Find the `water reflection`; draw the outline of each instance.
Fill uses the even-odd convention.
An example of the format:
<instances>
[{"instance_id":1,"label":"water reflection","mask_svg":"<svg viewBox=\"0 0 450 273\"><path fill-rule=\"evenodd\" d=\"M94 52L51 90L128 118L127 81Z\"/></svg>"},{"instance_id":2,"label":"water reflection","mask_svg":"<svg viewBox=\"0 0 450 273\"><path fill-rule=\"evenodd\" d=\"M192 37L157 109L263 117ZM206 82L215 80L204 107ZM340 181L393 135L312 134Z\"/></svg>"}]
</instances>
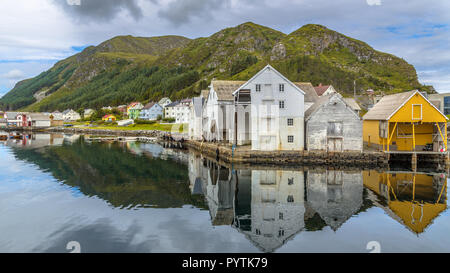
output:
<instances>
[{"instance_id":1,"label":"water reflection","mask_svg":"<svg viewBox=\"0 0 450 273\"><path fill-rule=\"evenodd\" d=\"M391 217L405 226L411 231L417 234L424 232L427 227L431 224L436 217L447 208L446 192L447 190L447 178L445 174L431 174L404 172L389 172L381 173L374 171L363 171L364 181L364 185L381 198L377 200L372 196L370 197L375 205L383 209Z\"/></svg>"},{"instance_id":2,"label":"water reflection","mask_svg":"<svg viewBox=\"0 0 450 273\"><path fill-rule=\"evenodd\" d=\"M442 233L448 224L447 201L447 175L443 173L369 170L344 170L272 167L268 166L233 166L207 159L196 153L173 149L166 149L155 143L87 141L87 137L73 135L32 135L24 139L12 138L2 142L10 148L0 149L6 161L0 175L0 216L0 228L8 234L0 237L0 249L14 249L28 233L34 238L27 249L36 252L65 252L66 241L80 240L88 252L139 252L160 251L185 252L260 251L264 252L299 251L365 251L367 240L383 240L384 249L394 249L400 245L407 249L421 244L419 250L448 250L449 237ZM432 225L437 219L443 219L442 223Z\"/></svg>"},{"instance_id":3,"label":"water reflection","mask_svg":"<svg viewBox=\"0 0 450 273\"><path fill-rule=\"evenodd\" d=\"M191 154L189 161L190 192L196 195L203 194L207 201L213 225L231 225L263 252L274 252L302 231L317 231L327 227L336 232L352 217L373 207L380 207L391 217L416 234L423 233L436 217L447 208L446 197L446 175L439 173L424 174L420 173L349 170L334 170L314 169L292 170L242 169L236 166L229 168L195 154Z\"/></svg>"}]
</instances>

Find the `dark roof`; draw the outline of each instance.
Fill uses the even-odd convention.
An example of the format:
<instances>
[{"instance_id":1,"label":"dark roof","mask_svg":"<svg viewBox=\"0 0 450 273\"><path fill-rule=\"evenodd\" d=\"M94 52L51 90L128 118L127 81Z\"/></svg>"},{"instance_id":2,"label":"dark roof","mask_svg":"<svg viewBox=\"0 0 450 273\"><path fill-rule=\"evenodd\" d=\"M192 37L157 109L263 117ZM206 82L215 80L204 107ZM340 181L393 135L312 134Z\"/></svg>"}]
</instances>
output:
<instances>
[{"instance_id":1,"label":"dark roof","mask_svg":"<svg viewBox=\"0 0 450 273\"><path fill-rule=\"evenodd\" d=\"M143 109L150 109L157 103L153 102L150 102L146 104Z\"/></svg>"},{"instance_id":2,"label":"dark roof","mask_svg":"<svg viewBox=\"0 0 450 273\"><path fill-rule=\"evenodd\" d=\"M180 102L181 101L177 101L173 102L165 106L166 107L173 107L179 104Z\"/></svg>"},{"instance_id":3,"label":"dark roof","mask_svg":"<svg viewBox=\"0 0 450 273\"><path fill-rule=\"evenodd\" d=\"M308 82L294 82L295 85L305 92L304 99L305 102L316 102L319 98L312 84Z\"/></svg>"},{"instance_id":4,"label":"dark roof","mask_svg":"<svg viewBox=\"0 0 450 273\"><path fill-rule=\"evenodd\" d=\"M314 88L318 96L322 96L327 90L330 86L331 85L320 85L316 87L314 87Z\"/></svg>"}]
</instances>

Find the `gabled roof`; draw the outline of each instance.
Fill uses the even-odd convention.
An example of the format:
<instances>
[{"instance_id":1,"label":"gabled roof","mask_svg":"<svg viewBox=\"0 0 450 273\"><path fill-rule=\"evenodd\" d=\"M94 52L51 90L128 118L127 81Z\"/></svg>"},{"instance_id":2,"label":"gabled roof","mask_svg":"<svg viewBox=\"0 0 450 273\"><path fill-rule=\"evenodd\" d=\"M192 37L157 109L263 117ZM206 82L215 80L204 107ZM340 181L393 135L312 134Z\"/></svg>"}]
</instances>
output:
<instances>
[{"instance_id":1,"label":"gabled roof","mask_svg":"<svg viewBox=\"0 0 450 273\"><path fill-rule=\"evenodd\" d=\"M150 109L157 103L153 102L150 102L146 104L143 108L144 109Z\"/></svg>"},{"instance_id":2,"label":"gabled roof","mask_svg":"<svg viewBox=\"0 0 450 273\"><path fill-rule=\"evenodd\" d=\"M308 82L294 82L295 85L305 92L304 102L316 102L319 98L312 84Z\"/></svg>"},{"instance_id":3,"label":"gabled roof","mask_svg":"<svg viewBox=\"0 0 450 273\"><path fill-rule=\"evenodd\" d=\"M162 98L161 100L159 100L158 104L160 104L160 105L165 103L167 101L171 99L167 97Z\"/></svg>"},{"instance_id":4,"label":"gabled roof","mask_svg":"<svg viewBox=\"0 0 450 273\"><path fill-rule=\"evenodd\" d=\"M246 83L245 81L232 81L216 80L211 82L211 84L218 97L218 100L227 101L232 101L234 100L233 96L233 92L240 88L240 87Z\"/></svg>"},{"instance_id":5,"label":"gabled roof","mask_svg":"<svg viewBox=\"0 0 450 273\"><path fill-rule=\"evenodd\" d=\"M388 120L412 97L417 93L425 99L433 107L447 119L449 119L444 115L426 98L417 90L406 92L389 95L383 97L378 103L373 106L363 118L365 120Z\"/></svg>"},{"instance_id":6,"label":"gabled roof","mask_svg":"<svg viewBox=\"0 0 450 273\"><path fill-rule=\"evenodd\" d=\"M305 113L305 121L310 119L311 116L323 105L328 102L331 98L335 96L337 97L345 104L351 109L353 110L353 108L349 105L347 103L342 97L343 96L338 93L333 93L335 94L321 96L311 107L309 107ZM351 111L356 117L361 118L353 111Z\"/></svg>"},{"instance_id":7,"label":"gabled roof","mask_svg":"<svg viewBox=\"0 0 450 273\"><path fill-rule=\"evenodd\" d=\"M51 120L50 119L50 116L42 113L30 113L29 115L32 120L47 121Z\"/></svg>"},{"instance_id":8,"label":"gabled roof","mask_svg":"<svg viewBox=\"0 0 450 273\"><path fill-rule=\"evenodd\" d=\"M330 86L331 85L321 85L314 87L315 90L317 95L320 96L321 96L327 91Z\"/></svg>"},{"instance_id":9,"label":"gabled roof","mask_svg":"<svg viewBox=\"0 0 450 273\"><path fill-rule=\"evenodd\" d=\"M173 107L179 104L181 102L179 101L175 101L165 106L166 108L169 107Z\"/></svg>"},{"instance_id":10,"label":"gabled roof","mask_svg":"<svg viewBox=\"0 0 450 273\"><path fill-rule=\"evenodd\" d=\"M303 94L305 94L305 92L292 82L288 79L282 74L270 65L268 64L251 78L251 79L247 81L234 91L233 94L234 95L248 83L252 81L256 78L266 70L268 70L268 69L273 71L280 77L288 83L292 85L292 86Z\"/></svg>"},{"instance_id":11,"label":"gabled roof","mask_svg":"<svg viewBox=\"0 0 450 273\"><path fill-rule=\"evenodd\" d=\"M354 110L356 111L360 111L361 109L360 107L354 98L343 98L343 99L347 104L348 105Z\"/></svg>"}]
</instances>

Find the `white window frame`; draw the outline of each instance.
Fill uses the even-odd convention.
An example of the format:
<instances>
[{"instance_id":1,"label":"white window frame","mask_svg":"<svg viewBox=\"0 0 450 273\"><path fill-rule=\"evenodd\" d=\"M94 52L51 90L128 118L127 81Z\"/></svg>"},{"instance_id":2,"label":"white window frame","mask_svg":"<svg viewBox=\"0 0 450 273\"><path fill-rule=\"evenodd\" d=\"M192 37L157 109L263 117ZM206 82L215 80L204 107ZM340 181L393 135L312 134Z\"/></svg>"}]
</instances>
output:
<instances>
[{"instance_id":1,"label":"white window frame","mask_svg":"<svg viewBox=\"0 0 450 273\"><path fill-rule=\"evenodd\" d=\"M261 84L256 84L255 87L255 91L257 92L261 92Z\"/></svg>"},{"instance_id":2,"label":"white window frame","mask_svg":"<svg viewBox=\"0 0 450 273\"><path fill-rule=\"evenodd\" d=\"M285 101L284 100L280 100L279 103L279 109L285 109Z\"/></svg>"},{"instance_id":3,"label":"white window frame","mask_svg":"<svg viewBox=\"0 0 450 273\"><path fill-rule=\"evenodd\" d=\"M285 84L279 84L279 90L280 92L284 92L285 90Z\"/></svg>"},{"instance_id":4,"label":"white window frame","mask_svg":"<svg viewBox=\"0 0 450 273\"><path fill-rule=\"evenodd\" d=\"M412 104L412 120L422 120L423 116L423 105L421 104ZM418 119L414 118L414 106L420 106L420 118Z\"/></svg>"},{"instance_id":5,"label":"white window frame","mask_svg":"<svg viewBox=\"0 0 450 273\"><path fill-rule=\"evenodd\" d=\"M287 121L287 126L289 127L293 127L294 125L294 119L292 118L288 118ZM291 125L290 123L291 120Z\"/></svg>"}]
</instances>

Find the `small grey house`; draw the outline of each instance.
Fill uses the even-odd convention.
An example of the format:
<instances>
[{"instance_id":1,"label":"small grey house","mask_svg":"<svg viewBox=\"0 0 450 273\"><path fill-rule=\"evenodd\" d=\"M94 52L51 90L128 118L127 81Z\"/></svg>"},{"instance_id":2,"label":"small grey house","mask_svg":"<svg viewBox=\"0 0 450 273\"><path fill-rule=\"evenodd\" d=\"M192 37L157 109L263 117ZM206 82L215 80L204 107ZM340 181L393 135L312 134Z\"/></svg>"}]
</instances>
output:
<instances>
[{"instance_id":1,"label":"small grey house","mask_svg":"<svg viewBox=\"0 0 450 273\"><path fill-rule=\"evenodd\" d=\"M362 128L362 123L361 119L351 106L347 104L340 94L335 93L330 95L320 97L315 104L308 109L305 113L306 133L306 147L308 151L321 150L331 152L354 151L362 151L363 147Z\"/></svg>"}]
</instances>

